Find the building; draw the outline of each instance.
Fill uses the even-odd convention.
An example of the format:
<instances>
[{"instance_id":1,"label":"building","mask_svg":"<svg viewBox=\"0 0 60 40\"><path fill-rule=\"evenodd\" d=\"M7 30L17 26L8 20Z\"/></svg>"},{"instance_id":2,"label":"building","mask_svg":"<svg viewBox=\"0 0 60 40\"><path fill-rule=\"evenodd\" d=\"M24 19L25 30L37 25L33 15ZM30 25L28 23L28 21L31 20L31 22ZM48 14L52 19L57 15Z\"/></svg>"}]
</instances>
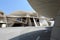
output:
<instances>
[{"instance_id":1,"label":"building","mask_svg":"<svg viewBox=\"0 0 60 40\"><path fill-rule=\"evenodd\" d=\"M9 27L22 26L33 26L31 21L34 20L31 18L37 17L36 13L32 12L19 11L16 11L12 13L8 16L7 15L7 20Z\"/></svg>"},{"instance_id":2,"label":"building","mask_svg":"<svg viewBox=\"0 0 60 40\"><path fill-rule=\"evenodd\" d=\"M12 12L12 13L8 15L2 15L4 16L0 17L0 21L4 23L0 23L2 26L9 27L40 27L43 26L41 27L47 26L51 26L47 23L51 20L45 20L48 18L42 18L38 17L37 13L33 12L21 11L14 11L16 12ZM1 19L2 17L2 21ZM3 12L3 14L4 14L4 13Z\"/></svg>"}]
</instances>

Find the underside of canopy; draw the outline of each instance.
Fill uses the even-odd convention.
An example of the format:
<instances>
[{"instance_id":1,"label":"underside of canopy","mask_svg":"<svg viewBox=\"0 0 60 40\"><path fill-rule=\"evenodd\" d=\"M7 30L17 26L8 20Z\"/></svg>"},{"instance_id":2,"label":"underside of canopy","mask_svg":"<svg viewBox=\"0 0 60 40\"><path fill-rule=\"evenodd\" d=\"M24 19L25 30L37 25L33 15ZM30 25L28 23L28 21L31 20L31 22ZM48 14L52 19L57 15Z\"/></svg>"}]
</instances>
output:
<instances>
[{"instance_id":1,"label":"underside of canopy","mask_svg":"<svg viewBox=\"0 0 60 40\"><path fill-rule=\"evenodd\" d=\"M59 11L60 9L60 0L28 0L28 1L36 12L38 12L38 16L42 16L51 17L55 17Z\"/></svg>"}]
</instances>

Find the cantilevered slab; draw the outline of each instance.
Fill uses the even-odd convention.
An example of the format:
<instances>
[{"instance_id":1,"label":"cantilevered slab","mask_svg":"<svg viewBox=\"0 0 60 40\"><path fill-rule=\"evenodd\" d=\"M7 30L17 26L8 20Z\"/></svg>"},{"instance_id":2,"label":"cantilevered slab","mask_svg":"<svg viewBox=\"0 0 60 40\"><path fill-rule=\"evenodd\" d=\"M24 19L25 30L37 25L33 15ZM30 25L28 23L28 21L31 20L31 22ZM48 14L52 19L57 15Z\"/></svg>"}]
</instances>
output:
<instances>
[{"instance_id":1,"label":"cantilevered slab","mask_svg":"<svg viewBox=\"0 0 60 40\"><path fill-rule=\"evenodd\" d=\"M39 16L43 16L50 17L55 17L59 11L60 7L60 0L28 0L31 5L33 8L33 9L37 11Z\"/></svg>"},{"instance_id":2,"label":"cantilevered slab","mask_svg":"<svg viewBox=\"0 0 60 40\"><path fill-rule=\"evenodd\" d=\"M28 16L26 15L32 16L36 16L38 15L34 12L26 11L16 11L14 12L13 12L9 15L14 16Z\"/></svg>"}]
</instances>

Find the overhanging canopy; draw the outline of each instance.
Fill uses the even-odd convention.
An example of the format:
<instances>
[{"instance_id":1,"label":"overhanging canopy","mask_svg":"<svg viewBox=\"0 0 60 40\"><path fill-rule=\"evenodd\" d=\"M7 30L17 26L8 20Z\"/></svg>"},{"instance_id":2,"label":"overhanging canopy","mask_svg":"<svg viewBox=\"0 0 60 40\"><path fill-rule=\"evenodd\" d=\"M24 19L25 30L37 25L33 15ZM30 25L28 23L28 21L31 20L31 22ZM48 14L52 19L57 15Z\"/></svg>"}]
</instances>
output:
<instances>
[{"instance_id":1,"label":"overhanging canopy","mask_svg":"<svg viewBox=\"0 0 60 40\"><path fill-rule=\"evenodd\" d=\"M31 5L35 11L36 10L38 12L38 16L42 16L51 17L55 17L59 11L60 9L60 0L28 0Z\"/></svg>"}]
</instances>

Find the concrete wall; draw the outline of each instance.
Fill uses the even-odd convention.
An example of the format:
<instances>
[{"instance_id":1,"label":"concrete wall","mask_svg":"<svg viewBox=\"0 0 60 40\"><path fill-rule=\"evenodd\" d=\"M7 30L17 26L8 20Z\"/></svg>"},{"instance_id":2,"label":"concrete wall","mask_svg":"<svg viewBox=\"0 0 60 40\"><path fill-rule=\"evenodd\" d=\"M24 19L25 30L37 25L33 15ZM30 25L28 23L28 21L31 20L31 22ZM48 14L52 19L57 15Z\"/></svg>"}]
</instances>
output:
<instances>
[{"instance_id":1,"label":"concrete wall","mask_svg":"<svg viewBox=\"0 0 60 40\"><path fill-rule=\"evenodd\" d=\"M55 19L55 23L51 36L51 40L60 40L60 14L59 12Z\"/></svg>"}]
</instances>

